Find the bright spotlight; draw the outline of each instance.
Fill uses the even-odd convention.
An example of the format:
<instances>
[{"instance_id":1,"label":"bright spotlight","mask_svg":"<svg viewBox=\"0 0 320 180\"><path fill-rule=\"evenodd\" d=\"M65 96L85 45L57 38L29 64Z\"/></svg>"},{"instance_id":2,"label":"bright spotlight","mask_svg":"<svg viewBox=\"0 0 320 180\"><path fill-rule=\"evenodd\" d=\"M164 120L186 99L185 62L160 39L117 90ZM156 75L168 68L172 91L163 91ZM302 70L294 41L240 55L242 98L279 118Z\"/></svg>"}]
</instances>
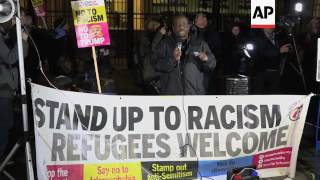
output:
<instances>
[{"instance_id":1,"label":"bright spotlight","mask_svg":"<svg viewBox=\"0 0 320 180\"><path fill-rule=\"evenodd\" d=\"M247 49L242 50L244 51L245 55L249 58L251 58L251 56Z\"/></svg>"},{"instance_id":2,"label":"bright spotlight","mask_svg":"<svg viewBox=\"0 0 320 180\"><path fill-rule=\"evenodd\" d=\"M246 49L250 51L254 50L254 45L250 43L249 43L247 44L246 45Z\"/></svg>"},{"instance_id":3,"label":"bright spotlight","mask_svg":"<svg viewBox=\"0 0 320 180\"><path fill-rule=\"evenodd\" d=\"M250 51L251 53L254 49L254 45L252 43L248 43L246 44L242 47L243 51L246 56L246 57L251 58Z\"/></svg>"},{"instance_id":4,"label":"bright spotlight","mask_svg":"<svg viewBox=\"0 0 320 180\"><path fill-rule=\"evenodd\" d=\"M295 4L295 11L299 13L301 13L303 10L303 4L300 2L299 2Z\"/></svg>"}]
</instances>

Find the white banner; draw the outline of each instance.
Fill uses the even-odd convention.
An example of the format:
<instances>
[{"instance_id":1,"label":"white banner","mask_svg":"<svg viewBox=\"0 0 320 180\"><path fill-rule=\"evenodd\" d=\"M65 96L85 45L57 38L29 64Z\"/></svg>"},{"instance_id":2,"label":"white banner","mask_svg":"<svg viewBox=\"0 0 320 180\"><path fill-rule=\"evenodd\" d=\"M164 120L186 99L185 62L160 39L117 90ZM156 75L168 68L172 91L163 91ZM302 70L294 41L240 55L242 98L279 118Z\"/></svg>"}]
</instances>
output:
<instances>
[{"instance_id":1,"label":"white banner","mask_svg":"<svg viewBox=\"0 0 320 180\"><path fill-rule=\"evenodd\" d=\"M216 180L225 179L227 171L236 167L255 166L260 177L267 177L289 175L294 176L295 172L297 155L306 115L311 96L184 96L116 96L80 93L63 91L32 84L32 96L34 113L37 159L37 167L39 179L72 180L88 179L92 180L155 179L196 179L201 177L212 177Z\"/></svg>"}]
</instances>

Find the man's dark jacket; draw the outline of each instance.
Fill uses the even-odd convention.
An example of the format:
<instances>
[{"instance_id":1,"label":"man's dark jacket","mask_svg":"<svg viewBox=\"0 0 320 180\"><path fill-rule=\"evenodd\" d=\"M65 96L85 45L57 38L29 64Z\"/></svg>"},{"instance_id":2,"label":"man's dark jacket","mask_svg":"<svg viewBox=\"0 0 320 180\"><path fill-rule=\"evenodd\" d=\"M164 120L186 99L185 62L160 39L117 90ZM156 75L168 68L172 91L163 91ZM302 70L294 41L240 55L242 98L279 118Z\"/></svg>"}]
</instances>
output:
<instances>
[{"instance_id":1,"label":"man's dark jacket","mask_svg":"<svg viewBox=\"0 0 320 180\"><path fill-rule=\"evenodd\" d=\"M275 38L275 44L272 43L266 36L262 30L257 32L256 32L254 40L255 47L256 46L254 55L256 59L254 59L257 72L263 72L267 70L268 69L274 70L278 70L280 69L280 65L283 58L283 57L280 53L280 47L283 45L288 43L288 42L285 37L284 38L282 34L276 34L274 38Z\"/></svg>"},{"instance_id":2,"label":"man's dark jacket","mask_svg":"<svg viewBox=\"0 0 320 180\"><path fill-rule=\"evenodd\" d=\"M171 36L169 36L160 43L158 47L153 56L153 63L157 71L161 72L160 81L160 88L161 94L166 95L205 95L206 93L207 83L204 77L204 72L208 72L214 69L216 64L216 60L207 43L203 41L192 36L188 39L186 44L186 48L183 54L182 58L179 63L173 58L174 51L177 46L177 42L175 38ZM208 61L204 62L199 59L199 57L195 56L194 52L206 52L208 57Z\"/></svg>"},{"instance_id":3,"label":"man's dark jacket","mask_svg":"<svg viewBox=\"0 0 320 180\"><path fill-rule=\"evenodd\" d=\"M0 98L12 98L15 90L18 86L19 81L18 83L19 78L18 69L16 66L19 60L18 47L16 43L13 48L9 49L2 35L0 35ZM28 51L28 45L27 41L22 41L23 43L23 52L24 56L26 56Z\"/></svg>"}]
</instances>

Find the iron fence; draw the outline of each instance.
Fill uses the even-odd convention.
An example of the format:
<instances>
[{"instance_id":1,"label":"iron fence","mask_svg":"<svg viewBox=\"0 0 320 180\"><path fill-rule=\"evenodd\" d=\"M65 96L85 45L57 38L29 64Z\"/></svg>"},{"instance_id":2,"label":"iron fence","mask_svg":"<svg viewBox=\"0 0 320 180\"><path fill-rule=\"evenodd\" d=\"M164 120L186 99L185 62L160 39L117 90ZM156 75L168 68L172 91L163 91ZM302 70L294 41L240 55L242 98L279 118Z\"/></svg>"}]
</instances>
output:
<instances>
[{"instance_id":1,"label":"iron fence","mask_svg":"<svg viewBox=\"0 0 320 180\"><path fill-rule=\"evenodd\" d=\"M204 12L208 14L209 21L214 26L217 31L224 31L227 24L237 19L244 21L249 23L250 11L250 0L105 0L111 37L111 45L116 51L116 59L118 59L120 63L125 63L126 58L129 62L132 58L134 47L141 33L144 29L146 19L163 16L171 16L175 14L186 14L191 17L192 17L199 12ZM53 28L55 19L63 17L67 20L69 27L73 24L70 0L44 0L47 11L46 22L49 28ZM294 3L299 0L276 0L276 12L278 16L286 13L290 13ZM306 3L306 16L320 16L320 0L306 0L302 2ZM26 8L32 9L30 0L23 0L21 4ZM41 19L35 18L37 25L43 26Z\"/></svg>"}]
</instances>

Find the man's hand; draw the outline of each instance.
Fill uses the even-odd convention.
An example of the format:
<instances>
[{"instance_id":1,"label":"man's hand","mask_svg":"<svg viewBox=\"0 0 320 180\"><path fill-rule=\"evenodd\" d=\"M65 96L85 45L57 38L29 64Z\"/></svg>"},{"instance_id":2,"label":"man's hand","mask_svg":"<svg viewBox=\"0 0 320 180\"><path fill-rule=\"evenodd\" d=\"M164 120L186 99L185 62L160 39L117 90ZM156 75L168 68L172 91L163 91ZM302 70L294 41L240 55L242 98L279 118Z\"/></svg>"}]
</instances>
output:
<instances>
[{"instance_id":1,"label":"man's hand","mask_svg":"<svg viewBox=\"0 0 320 180\"><path fill-rule=\"evenodd\" d=\"M23 31L22 34L22 39L25 41L29 40L28 39L28 34L27 33Z\"/></svg>"},{"instance_id":2,"label":"man's hand","mask_svg":"<svg viewBox=\"0 0 320 180\"><path fill-rule=\"evenodd\" d=\"M164 26L158 31L163 35L167 34L166 33L166 27Z\"/></svg>"},{"instance_id":3,"label":"man's hand","mask_svg":"<svg viewBox=\"0 0 320 180\"><path fill-rule=\"evenodd\" d=\"M284 44L286 45L282 45L280 48L280 52L281 54L284 53L288 53L290 50L290 44Z\"/></svg>"},{"instance_id":4,"label":"man's hand","mask_svg":"<svg viewBox=\"0 0 320 180\"><path fill-rule=\"evenodd\" d=\"M204 52L199 52L198 56L201 61L208 61L208 57L206 53Z\"/></svg>"},{"instance_id":5,"label":"man's hand","mask_svg":"<svg viewBox=\"0 0 320 180\"><path fill-rule=\"evenodd\" d=\"M175 48L173 55L175 60L178 62L179 62L182 54L182 51L177 48Z\"/></svg>"}]
</instances>

